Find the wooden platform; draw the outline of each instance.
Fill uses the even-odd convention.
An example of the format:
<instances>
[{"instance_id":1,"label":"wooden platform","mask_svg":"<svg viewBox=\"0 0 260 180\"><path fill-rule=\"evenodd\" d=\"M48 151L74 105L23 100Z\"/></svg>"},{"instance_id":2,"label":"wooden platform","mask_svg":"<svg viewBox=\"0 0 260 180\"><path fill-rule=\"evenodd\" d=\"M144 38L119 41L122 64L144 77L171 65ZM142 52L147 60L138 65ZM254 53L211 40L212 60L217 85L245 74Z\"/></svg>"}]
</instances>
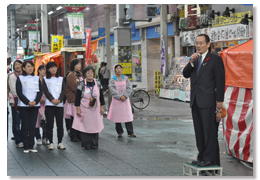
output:
<instances>
[{"instance_id":1,"label":"wooden platform","mask_svg":"<svg viewBox=\"0 0 260 180\"><path fill-rule=\"evenodd\" d=\"M222 172L223 168L217 165L204 167L200 167L196 165L194 165L190 163L183 163L183 176L200 176L200 172L203 171L207 171L211 170L213 171L212 176L222 176ZM215 170L219 170L219 175L217 175L215 174ZM186 172L186 169L188 169L188 172ZM196 171L195 172L195 173L192 172Z\"/></svg>"}]
</instances>

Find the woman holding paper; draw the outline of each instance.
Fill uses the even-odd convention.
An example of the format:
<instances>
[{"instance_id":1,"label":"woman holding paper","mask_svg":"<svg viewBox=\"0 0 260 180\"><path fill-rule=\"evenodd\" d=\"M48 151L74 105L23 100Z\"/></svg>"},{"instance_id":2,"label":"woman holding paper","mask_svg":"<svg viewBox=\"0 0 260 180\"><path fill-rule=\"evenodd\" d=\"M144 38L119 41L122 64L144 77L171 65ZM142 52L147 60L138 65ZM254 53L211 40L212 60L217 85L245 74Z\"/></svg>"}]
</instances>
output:
<instances>
[{"instance_id":1,"label":"woman holding paper","mask_svg":"<svg viewBox=\"0 0 260 180\"><path fill-rule=\"evenodd\" d=\"M75 102L76 110L72 127L73 128L81 132L81 139L82 147L88 150L91 149L98 149L98 142L99 134L104 127L103 123L103 119L104 107L105 103L102 91L100 82L94 78L95 72L94 66L88 65L83 71L83 75L85 79L84 81L81 81L77 88L76 98Z\"/></svg>"}]
</instances>

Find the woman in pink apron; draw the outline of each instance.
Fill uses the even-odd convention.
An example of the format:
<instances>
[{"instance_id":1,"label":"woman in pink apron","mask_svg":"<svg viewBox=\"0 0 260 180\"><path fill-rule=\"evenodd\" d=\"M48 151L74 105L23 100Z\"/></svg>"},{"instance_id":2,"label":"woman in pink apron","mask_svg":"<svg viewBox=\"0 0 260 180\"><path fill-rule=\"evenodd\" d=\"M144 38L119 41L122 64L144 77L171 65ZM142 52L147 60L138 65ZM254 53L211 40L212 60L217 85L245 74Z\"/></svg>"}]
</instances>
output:
<instances>
[{"instance_id":1,"label":"woman in pink apron","mask_svg":"<svg viewBox=\"0 0 260 180\"><path fill-rule=\"evenodd\" d=\"M67 77L66 80L66 101L64 105L64 116L66 120L69 116L71 119L71 125L73 124L74 116L76 109L75 105L75 101L77 89L78 84L83 80L81 70L81 61L78 59L74 59L70 61L70 72ZM70 127L70 140L73 142L79 142L81 138L80 136L80 132Z\"/></svg>"},{"instance_id":2,"label":"woman in pink apron","mask_svg":"<svg viewBox=\"0 0 260 180\"><path fill-rule=\"evenodd\" d=\"M40 107L38 113L37 122L36 120L36 125L35 136L37 141L37 145L40 145L45 144L45 145L49 144L49 143L46 136L46 120L42 121L42 117L43 117L45 109L45 96L43 92L40 102ZM40 65L37 70L39 78L40 78L42 84L43 77L45 77L46 73L46 66L44 65ZM42 127L43 135L42 133L42 138L41 140L40 127Z\"/></svg>"},{"instance_id":3,"label":"woman in pink apron","mask_svg":"<svg viewBox=\"0 0 260 180\"><path fill-rule=\"evenodd\" d=\"M83 75L86 79L78 85L75 103L76 111L74 115L74 119L73 123L72 128L77 130L81 132L81 146L87 150L92 149L98 149L98 142L99 134L104 127L103 123L103 119L104 105L105 103L102 91L100 90L101 86L100 82L94 79L95 70L93 66L89 65L83 70Z\"/></svg>"},{"instance_id":4,"label":"woman in pink apron","mask_svg":"<svg viewBox=\"0 0 260 180\"><path fill-rule=\"evenodd\" d=\"M128 137L136 137L136 136L133 131L133 124L132 126L133 117L132 110L130 102L129 97L131 94L132 90L132 86L127 76L122 75L122 67L119 63L113 66L115 73L115 75L110 79L109 84L109 86L110 92L112 96L112 100L107 118L108 119L112 122L116 122L116 127L115 127L118 134L118 138L122 137L123 131L124 133L121 123L125 123L126 128L128 135Z\"/></svg>"}]
</instances>

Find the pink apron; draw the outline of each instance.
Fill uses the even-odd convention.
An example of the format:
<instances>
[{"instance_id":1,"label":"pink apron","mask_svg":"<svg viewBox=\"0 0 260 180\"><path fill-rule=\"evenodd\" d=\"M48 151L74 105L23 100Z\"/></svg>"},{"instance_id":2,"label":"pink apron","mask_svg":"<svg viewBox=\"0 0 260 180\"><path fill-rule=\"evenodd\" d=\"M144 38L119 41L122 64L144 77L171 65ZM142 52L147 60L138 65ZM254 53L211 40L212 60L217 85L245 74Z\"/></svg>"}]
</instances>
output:
<instances>
[{"instance_id":1,"label":"pink apron","mask_svg":"<svg viewBox=\"0 0 260 180\"><path fill-rule=\"evenodd\" d=\"M71 117L72 115L73 117L75 112L76 114L76 109L74 103L68 103L67 99L64 105L63 104L64 110L64 116L62 116L66 119L70 119ZM83 78L81 77L78 78L80 79L78 80L83 81Z\"/></svg>"},{"instance_id":2,"label":"pink apron","mask_svg":"<svg viewBox=\"0 0 260 180\"><path fill-rule=\"evenodd\" d=\"M112 101L110 106L109 111L107 118L108 119L112 122L119 123L129 122L133 121L133 116L130 101L128 97L124 102L113 97L112 96ZM120 81L120 82L115 81L116 90L119 94L123 95L125 93L126 89L126 78L124 81Z\"/></svg>"},{"instance_id":3,"label":"pink apron","mask_svg":"<svg viewBox=\"0 0 260 180\"><path fill-rule=\"evenodd\" d=\"M96 99L96 102L94 106L92 107L89 106L89 102L91 97L90 89L86 86L85 87L85 92L81 100L80 108L81 110L81 117L78 116L75 109L74 115L74 119L73 123L72 128L85 133L97 133L101 132L104 127L103 122L103 115L100 114L100 103L99 99L100 93L96 82L94 79L95 85L93 88L93 95ZM85 84L87 84L86 81L85 79Z\"/></svg>"},{"instance_id":4,"label":"pink apron","mask_svg":"<svg viewBox=\"0 0 260 180\"><path fill-rule=\"evenodd\" d=\"M43 103L40 103L40 107L38 111L38 115L36 123L36 128L40 128L42 126L40 125L42 116L45 110L45 103L41 104ZM43 97L45 97L44 93L42 96Z\"/></svg>"}]
</instances>

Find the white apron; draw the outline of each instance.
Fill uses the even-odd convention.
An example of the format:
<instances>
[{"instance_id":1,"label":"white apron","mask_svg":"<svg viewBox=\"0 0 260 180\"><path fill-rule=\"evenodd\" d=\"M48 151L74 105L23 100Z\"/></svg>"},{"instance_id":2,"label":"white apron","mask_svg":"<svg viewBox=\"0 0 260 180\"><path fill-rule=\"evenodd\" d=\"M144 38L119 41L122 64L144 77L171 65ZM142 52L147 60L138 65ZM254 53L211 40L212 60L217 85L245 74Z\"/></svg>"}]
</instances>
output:
<instances>
[{"instance_id":1,"label":"white apron","mask_svg":"<svg viewBox=\"0 0 260 180\"><path fill-rule=\"evenodd\" d=\"M75 109L74 115L74 119L73 123L72 128L85 133L97 133L101 132L104 127L103 122L103 115L100 114L100 95L99 88L98 88L96 80L94 78L95 85L93 88L93 95L96 99L95 105L92 107L89 106L89 102L91 97L90 89L86 86L85 87L85 91L83 97L82 97L80 106L81 112L81 117L78 116ZM85 84L87 84L86 80L85 79Z\"/></svg>"},{"instance_id":2,"label":"white apron","mask_svg":"<svg viewBox=\"0 0 260 180\"><path fill-rule=\"evenodd\" d=\"M31 102L35 100L36 97L38 92L39 92L39 78L40 77L36 76L29 75L25 76L22 75L18 77L20 79L22 86L22 92L27 99ZM25 105L20 99L19 97L18 99L18 106L23 107L30 107L29 105ZM40 105L40 103L39 103L35 105L35 107L39 107Z\"/></svg>"},{"instance_id":3,"label":"white apron","mask_svg":"<svg viewBox=\"0 0 260 180\"><path fill-rule=\"evenodd\" d=\"M45 82L49 92L50 92L50 94L55 98L53 99L58 99L62 90L62 84L63 78L61 77L52 77L48 79L45 76L44 78ZM52 106L63 107L63 103L61 101L58 105L54 105L50 100L46 98L45 102L45 106Z\"/></svg>"},{"instance_id":4,"label":"white apron","mask_svg":"<svg viewBox=\"0 0 260 180\"><path fill-rule=\"evenodd\" d=\"M127 98L124 102L113 97L112 96L112 101L110 106L109 111L107 118L108 119L112 122L118 123L122 123L129 122L133 121L133 117L132 110L129 98ZM125 93L126 89L126 77L125 80L119 82L115 81L116 90L119 94L123 95Z\"/></svg>"}]
</instances>

